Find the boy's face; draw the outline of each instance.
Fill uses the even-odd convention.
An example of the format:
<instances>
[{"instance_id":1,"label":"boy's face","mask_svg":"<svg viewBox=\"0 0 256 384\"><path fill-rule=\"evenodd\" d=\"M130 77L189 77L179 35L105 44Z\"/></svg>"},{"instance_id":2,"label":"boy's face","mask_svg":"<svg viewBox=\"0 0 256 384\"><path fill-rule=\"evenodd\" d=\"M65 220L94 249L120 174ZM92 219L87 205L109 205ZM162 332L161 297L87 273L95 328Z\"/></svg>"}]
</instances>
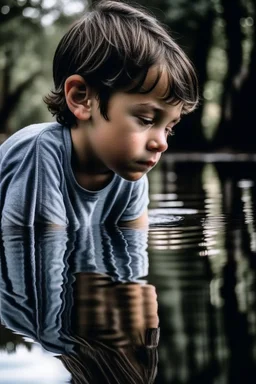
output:
<instances>
[{"instance_id":1,"label":"boy's face","mask_svg":"<svg viewBox=\"0 0 256 384\"><path fill-rule=\"evenodd\" d=\"M131 94L124 92L116 92L110 99L108 107L108 113L109 121L106 121L101 114L98 105L98 101L95 97L92 101L91 119L87 122L86 133L87 139L94 156L104 165L103 169L108 169L116 173L125 179L131 181L135 181L139 179L157 164L163 152L167 150L168 146L167 141L168 137L172 132L174 126L179 121L182 108L182 104L174 105L168 104L160 98L165 94L168 84L167 76L164 71L157 85L150 93L142 94ZM144 84L145 88L150 87L155 78L155 73L153 68L149 73Z\"/></svg>"}]
</instances>

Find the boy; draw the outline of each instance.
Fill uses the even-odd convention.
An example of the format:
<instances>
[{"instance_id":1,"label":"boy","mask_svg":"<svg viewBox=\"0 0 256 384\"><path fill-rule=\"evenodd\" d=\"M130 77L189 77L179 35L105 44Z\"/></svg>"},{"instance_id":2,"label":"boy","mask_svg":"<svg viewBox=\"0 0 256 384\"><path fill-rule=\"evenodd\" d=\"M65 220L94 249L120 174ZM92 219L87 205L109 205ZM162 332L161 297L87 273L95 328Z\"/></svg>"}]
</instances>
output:
<instances>
[{"instance_id":1,"label":"boy","mask_svg":"<svg viewBox=\"0 0 256 384\"><path fill-rule=\"evenodd\" d=\"M148 186L146 174L159 160L161 155L167 148L167 137L172 134L174 125L178 123L181 115L193 111L198 101L197 80L193 67L186 56L155 18L140 9L114 1L102 1L94 9L73 25L60 42L55 53L53 65L54 89L45 100L51 113L56 117L58 123L44 123L27 127L17 132L0 147L0 209L2 226L15 225L32 226L37 223L77 228L83 225L108 223L141 226L147 225Z\"/></svg>"}]
</instances>

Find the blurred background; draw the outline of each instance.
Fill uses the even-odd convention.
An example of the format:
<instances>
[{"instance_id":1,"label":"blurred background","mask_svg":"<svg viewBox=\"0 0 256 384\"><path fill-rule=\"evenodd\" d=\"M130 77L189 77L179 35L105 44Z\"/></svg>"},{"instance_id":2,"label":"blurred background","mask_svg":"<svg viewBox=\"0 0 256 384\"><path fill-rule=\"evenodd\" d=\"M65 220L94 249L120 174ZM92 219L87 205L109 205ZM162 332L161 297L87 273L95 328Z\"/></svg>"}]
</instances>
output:
<instances>
[{"instance_id":1,"label":"blurred background","mask_svg":"<svg viewBox=\"0 0 256 384\"><path fill-rule=\"evenodd\" d=\"M199 77L201 98L200 107L191 115L184 118L176 131L175 137L171 139L170 150L175 152L182 151L193 151L250 152L254 151L256 135L253 121L256 104L254 92L256 88L256 30L254 24L256 9L256 0L198 0L194 2L187 0L137 0L137 2L148 8L162 21L169 26L173 37L186 52L195 65ZM0 0L0 143L8 135L28 124L51 120L52 118L42 100L52 87L51 69L54 52L60 39L70 24L91 6L94 1L78 0Z\"/></svg>"}]
</instances>

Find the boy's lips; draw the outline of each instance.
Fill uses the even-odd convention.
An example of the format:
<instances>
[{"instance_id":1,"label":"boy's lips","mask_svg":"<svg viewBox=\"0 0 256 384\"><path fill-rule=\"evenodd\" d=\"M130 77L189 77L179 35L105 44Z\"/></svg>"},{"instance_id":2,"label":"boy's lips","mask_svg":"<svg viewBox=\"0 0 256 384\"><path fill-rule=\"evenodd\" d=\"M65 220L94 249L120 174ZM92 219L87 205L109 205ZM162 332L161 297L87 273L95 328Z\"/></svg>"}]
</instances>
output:
<instances>
[{"instance_id":1,"label":"boy's lips","mask_svg":"<svg viewBox=\"0 0 256 384\"><path fill-rule=\"evenodd\" d=\"M152 160L149 160L145 161L138 161L138 165L139 164L143 165L149 168L155 166L157 162L157 161Z\"/></svg>"}]
</instances>

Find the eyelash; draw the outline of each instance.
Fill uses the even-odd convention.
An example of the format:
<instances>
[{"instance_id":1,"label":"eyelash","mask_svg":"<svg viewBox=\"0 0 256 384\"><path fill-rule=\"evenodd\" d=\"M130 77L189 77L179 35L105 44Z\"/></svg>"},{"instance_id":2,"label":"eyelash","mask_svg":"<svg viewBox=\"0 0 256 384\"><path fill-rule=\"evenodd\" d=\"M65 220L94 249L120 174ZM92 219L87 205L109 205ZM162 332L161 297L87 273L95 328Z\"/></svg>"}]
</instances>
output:
<instances>
[{"instance_id":1,"label":"eyelash","mask_svg":"<svg viewBox=\"0 0 256 384\"><path fill-rule=\"evenodd\" d=\"M148 118L139 117L140 122L144 125L146 126L150 126L153 125L154 121L153 119L148 119L150 118L146 119ZM168 138L170 136L174 136L175 134L174 128L166 128Z\"/></svg>"},{"instance_id":2,"label":"eyelash","mask_svg":"<svg viewBox=\"0 0 256 384\"><path fill-rule=\"evenodd\" d=\"M174 136L175 134L175 132L174 127L170 129L167 129L167 136L169 137L170 136Z\"/></svg>"}]
</instances>

